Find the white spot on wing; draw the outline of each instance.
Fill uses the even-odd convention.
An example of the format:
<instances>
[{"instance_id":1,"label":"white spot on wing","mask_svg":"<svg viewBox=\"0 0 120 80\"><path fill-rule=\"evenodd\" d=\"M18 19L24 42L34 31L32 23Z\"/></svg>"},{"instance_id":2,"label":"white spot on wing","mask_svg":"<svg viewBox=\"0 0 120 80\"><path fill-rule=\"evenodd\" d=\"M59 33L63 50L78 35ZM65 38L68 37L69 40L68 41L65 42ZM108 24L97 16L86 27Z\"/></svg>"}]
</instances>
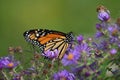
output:
<instances>
[{"instance_id":1,"label":"white spot on wing","mask_svg":"<svg viewBox=\"0 0 120 80\"><path fill-rule=\"evenodd\" d=\"M39 37L39 34L37 32L36 36Z\"/></svg>"}]
</instances>

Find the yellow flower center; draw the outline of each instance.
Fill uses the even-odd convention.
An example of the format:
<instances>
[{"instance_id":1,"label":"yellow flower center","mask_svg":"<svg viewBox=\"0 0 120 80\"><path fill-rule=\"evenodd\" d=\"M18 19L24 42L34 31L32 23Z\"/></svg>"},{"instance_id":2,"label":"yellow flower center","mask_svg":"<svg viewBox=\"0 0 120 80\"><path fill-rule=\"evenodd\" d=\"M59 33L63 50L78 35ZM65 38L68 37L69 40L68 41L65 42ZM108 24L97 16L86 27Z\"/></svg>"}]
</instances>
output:
<instances>
[{"instance_id":1,"label":"yellow flower center","mask_svg":"<svg viewBox=\"0 0 120 80\"><path fill-rule=\"evenodd\" d=\"M68 60L72 60L74 57L75 56L74 55L72 53L68 54L68 58L67 56Z\"/></svg>"},{"instance_id":2,"label":"yellow flower center","mask_svg":"<svg viewBox=\"0 0 120 80\"><path fill-rule=\"evenodd\" d=\"M14 66L14 62L13 64L12 62L7 65L9 67L13 67Z\"/></svg>"},{"instance_id":3,"label":"yellow flower center","mask_svg":"<svg viewBox=\"0 0 120 80\"><path fill-rule=\"evenodd\" d=\"M68 80L64 77L63 77L59 80Z\"/></svg>"}]
</instances>

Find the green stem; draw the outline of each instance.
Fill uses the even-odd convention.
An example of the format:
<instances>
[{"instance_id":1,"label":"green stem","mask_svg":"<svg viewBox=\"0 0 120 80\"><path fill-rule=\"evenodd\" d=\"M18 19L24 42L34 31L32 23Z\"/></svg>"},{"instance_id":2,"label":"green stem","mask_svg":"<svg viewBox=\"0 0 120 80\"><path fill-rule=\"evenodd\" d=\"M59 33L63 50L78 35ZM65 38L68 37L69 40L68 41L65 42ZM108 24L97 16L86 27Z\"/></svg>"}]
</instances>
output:
<instances>
[{"instance_id":1,"label":"green stem","mask_svg":"<svg viewBox=\"0 0 120 80\"><path fill-rule=\"evenodd\" d=\"M21 64L19 64L19 66L23 71L23 68Z\"/></svg>"},{"instance_id":2,"label":"green stem","mask_svg":"<svg viewBox=\"0 0 120 80\"><path fill-rule=\"evenodd\" d=\"M7 80L9 80L5 72L2 71L2 73L6 79Z\"/></svg>"}]
</instances>

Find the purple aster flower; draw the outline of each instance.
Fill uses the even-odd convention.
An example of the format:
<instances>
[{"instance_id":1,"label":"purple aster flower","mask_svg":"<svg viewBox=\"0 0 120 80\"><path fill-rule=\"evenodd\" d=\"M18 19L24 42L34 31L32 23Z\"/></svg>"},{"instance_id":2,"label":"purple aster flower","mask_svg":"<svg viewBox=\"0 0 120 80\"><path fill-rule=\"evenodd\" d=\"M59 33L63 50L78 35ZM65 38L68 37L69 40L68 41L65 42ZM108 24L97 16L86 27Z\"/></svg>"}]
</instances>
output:
<instances>
[{"instance_id":1,"label":"purple aster flower","mask_svg":"<svg viewBox=\"0 0 120 80\"><path fill-rule=\"evenodd\" d=\"M93 47L97 49L98 50L107 50L109 47L108 41L103 40L99 43L92 42L94 43L92 43Z\"/></svg>"},{"instance_id":2,"label":"purple aster flower","mask_svg":"<svg viewBox=\"0 0 120 80\"><path fill-rule=\"evenodd\" d=\"M116 49L111 49L110 52L110 54L114 55L115 53L116 55L117 51Z\"/></svg>"},{"instance_id":3,"label":"purple aster flower","mask_svg":"<svg viewBox=\"0 0 120 80\"><path fill-rule=\"evenodd\" d=\"M109 26L108 29L108 31L112 32L114 29L112 26Z\"/></svg>"},{"instance_id":4,"label":"purple aster flower","mask_svg":"<svg viewBox=\"0 0 120 80\"><path fill-rule=\"evenodd\" d=\"M81 53L87 53L89 55L92 49L86 42L85 42L81 44L76 46L75 49L76 47L77 51L79 51Z\"/></svg>"},{"instance_id":5,"label":"purple aster flower","mask_svg":"<svg viewBox=\"0 0 120 80\"><path fill-rule=\"evenodd\" d=\"M112 44L115 43L119 41L117 37L112 36L109 38L109 42Z\"/></svg>"},{"instance_id":6,"label":"purple aster flower","mask_svg":"<svg viewBox=\"0 0 120 80\"><path fill-rule=\"evenodd\" d=\"M99 50L103 49L103 47L104 49L103 44L99 43L101 44L94 42L92 42L92 45L95 51L95 53L99 53ZM95 54L97 58L99 56Z\"/></svg>"},{"instance_id":7,"label":"purple aster flower","mask_svg":"<svg viewBox=\"0 0 120 80\"><path fill-rule=\"evenodd\" d=\"M103 50L107 50L109 47L108 41L102 40L104 41L101 41L99 45L98 44L99 49Z\"/></svg>"},{"instance_id":8,"label":"purple aster flower","mask_svg":"<svg viewBox=\"0 0 120 80\"><path fill-rule=\"evenodd\" d=\"M104 34L102 32L98 31L97 31L95 35L96 38L102 37Z\"/></svg>"},{"instance_id":9,"label":"purple aster flower","mask_svg":"<svg viewBox=\"0 0 120 80\"><path fill-rule=\"evenodd\" d=\"M81 35L80 34L77 38L77 40L80 44L84 39L85 38Z\"/></svg>"},{"instance_id":10,"label":"purple aster flower","mask_svg":"<svg viewBox=\"0 0 120 80\"><path fill-rule=\"evenodd\" d=\"M53 51L48 50L43 54L42 55L44 56L51 59L59 57L58 56L58 50L56 49Z\"/></svg>"},{"instance_id":11,"label":"purple aster flower","mask_svg":"<svg viewBox=\"0 0 120 80\"><path fill-rule=\"evenodd\" d=\"M108 28L109 34L113 36L117 35L118 31L116 27L114 26L109 26Z\"/></svg>"},{"instance_id":12,"label":"purple aster flower","mask_svg":"<svg viewBox=\"0 0 120 80\"><path fill-rule=\"evenodd\" d=\"M53 75L53 80L75 80L75 78L74 74L67 71L68 70L62 70L64 71L59 71L59 72Z\"/></svg>"},{"instance_id":13,"label":"purple aster flower","mask_svg":"<svg viewBox=\"0 0 120 80\"><path fill-rule=\"evenodd\" d=\"M102 11L98 13L98 19L101 21L108 21L110 18L110 14L109 16L108 12L104 11Z\"/></svg>"},{"instance_id":14,"label":"purple aster flower","mask_svg":"<svg viewBox=\"0 0 120 80\"><path fill-rule=\"evenodd\" d=\"M97 30L101 30L102 28L101 24L96 24L96 28Z\"/></svg>"},{"instance_id":15,"label":"purple aster flower","mask_svg":"<svg viewBox=\"0 0 120 80\"><path fill-rule=\"evenodd\" d=\"M62 64L65 66L70 65L77 64L78 61L77 61L80 57L80 53L77 49L76 47L73 51L72 49L68 54L65 54L62 60Z\"/></svg>"},{"instance_id":16,"label":"purple aster flower","mask_svg":"<svg viewBox=\"0 0 120 80\"><path fill-rule=\"evenodd\" d=\"M102 27L102 28L104 31L107 30L110 25L108 23L104 22L103 22L101 23L100 23Z\"/></svg>"},{"instance_id":17,"label":"purple aster flower","mask_svg":"<svg viewBox=\"0 0 120 80\"><path fill-rule=\"evenodd\" d=\"M19 62L14 60L10 57L4 57L0 58L0 65L4 68L13 68L17 66L18 66Z\"/></svg>"}]
</instances>

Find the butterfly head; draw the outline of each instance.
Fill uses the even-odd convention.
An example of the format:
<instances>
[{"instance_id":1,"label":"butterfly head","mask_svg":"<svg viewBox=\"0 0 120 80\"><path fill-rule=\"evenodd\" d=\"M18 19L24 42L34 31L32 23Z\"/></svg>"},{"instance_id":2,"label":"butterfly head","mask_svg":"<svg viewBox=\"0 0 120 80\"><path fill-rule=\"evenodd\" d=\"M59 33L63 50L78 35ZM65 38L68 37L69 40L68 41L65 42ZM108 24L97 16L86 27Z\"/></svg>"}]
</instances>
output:
<instances>
[{"instance_id":1,"label":"butterfly head","mask_svg":"<svg viewBox=\"0 0 120 80\"><path fill-rule=\"evenodd\" d=\"M74 41L74 37L73 32L69 32L66 36L66 37L68 41L69 42L70 42Z\"/></svg>"}]
</instances>

